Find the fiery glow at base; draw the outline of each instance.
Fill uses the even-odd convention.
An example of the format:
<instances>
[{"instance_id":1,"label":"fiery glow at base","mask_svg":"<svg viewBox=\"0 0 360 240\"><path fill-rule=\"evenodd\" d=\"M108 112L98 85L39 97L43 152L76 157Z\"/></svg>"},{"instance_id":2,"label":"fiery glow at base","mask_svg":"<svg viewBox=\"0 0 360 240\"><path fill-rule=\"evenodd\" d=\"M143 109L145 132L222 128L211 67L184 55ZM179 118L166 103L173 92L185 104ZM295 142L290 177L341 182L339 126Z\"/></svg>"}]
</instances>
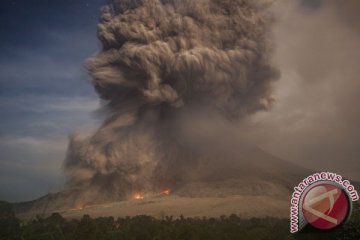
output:
<instances>
[{"instance_id":1,"label":"fiery glow at base","mask_svg":"<svg viewBox=\"0 0 360 240\"><path fill-rule=\"evenodd\" d=\"M132 199L139 200L143 199L145 197L140 193L135 193L132 195Z\"/></svg>"},{"instance_id":2,"label":"fiery glow at base","mask_svg":"<svg viewBox=\"0 0 360 240\"><path fill-rule=\"evenodd\" d=\"M167 188L168 189L164 189L161 193L161 194L166 195L170 195L171 191L171 189Z\"/></svg>"},{"instance_id":3,"label":"fiery glow at base","mask_svg":"<svg viewBox=\"0 0 360 240\"><path fill-rule=\"evenodd\" d=\"M88 205L84 204L77 204L73 207L75 208L69 209L72 211L76 211L81 210L88 207Z\"/></svg>"},{"instance_id":4,"label":"fiery glow at base","mask_svg":"<svg viewBox=\"0 0 360 240\"><path fill-rule=\"evenodd\" d=\"M166 188L161 191L155 192L148 192L144 193L138 192L134 192L130 197L131 199L136 200L141 200L145 198L159 197L167 195L169 195L173 192L172 191L170 188Z\"/></svg>"}]
</instances>

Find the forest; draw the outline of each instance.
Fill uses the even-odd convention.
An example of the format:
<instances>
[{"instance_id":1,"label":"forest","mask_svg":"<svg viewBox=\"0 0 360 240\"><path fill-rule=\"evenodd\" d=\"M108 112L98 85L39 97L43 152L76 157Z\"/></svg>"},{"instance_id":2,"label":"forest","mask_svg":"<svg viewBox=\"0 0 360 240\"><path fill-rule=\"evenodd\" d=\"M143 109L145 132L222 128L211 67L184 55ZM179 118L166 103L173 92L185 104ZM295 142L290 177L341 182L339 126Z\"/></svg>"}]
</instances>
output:
<instances>
[{"instance_id":1,"label":"forest","mask_svg":"<svg viewBox=\"0 0 360 240\"><path fill-rule=\"evenodd\" d=\"M0 202L0 240L118 240L216 240L285 240L309 239L320 240L324 239L329 240L360 240L360 205L356 203L353 207L353 212L349 221L341 227L328 232L321 232L309 230L296 234L290 234L289 229L289 219L265 218L244 218L238 215L222 216L218 218L191 218L166 216L161 219L143 215L139 216L119 218L107 217L92 218L86 214L80 219L66 219L58 213L54 213L49 216L44 216L38 215L32 219L24 220L18 219L13 212L11 204L6 202Z\"/></svg>"}]
</instances>

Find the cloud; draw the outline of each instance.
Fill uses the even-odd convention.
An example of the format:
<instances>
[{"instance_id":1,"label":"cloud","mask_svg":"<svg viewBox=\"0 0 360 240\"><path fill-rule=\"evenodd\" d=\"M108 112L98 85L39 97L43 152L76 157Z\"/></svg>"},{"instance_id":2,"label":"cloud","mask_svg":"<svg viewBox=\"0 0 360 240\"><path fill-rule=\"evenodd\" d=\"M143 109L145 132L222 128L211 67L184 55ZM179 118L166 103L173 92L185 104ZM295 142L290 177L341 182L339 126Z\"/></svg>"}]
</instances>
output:
<instances>
[{"instance_id":1,"label":"cloud","mask_svg":"<svg viewBox=\"0 0 360 240\"><path fill-rule=\"evenodd\" d=\"M97 109L101 105L97 99L90 97L78 97L54 96L24 95L21 96L11 97L0 97L0 108L7 111L12 112L33 112L37 113L48 112L68 112L68 114L72 112L91 112Z\"/></svg>"},{"instance_id":2,"label":"cloud","mask_svg":"<svg viewBox=\"0 0 360 240\"><path fill-rule=\"evenodd\" d=\"M42 36L50 40L40 48L36 47L31 48L19 46L8 46L5 51L5 56L0 58L0 69L1 73L0 80L0 94L7 96L26 94L59 95L66 96L73 95L91 95L93 92L90 85L85 83L88 79L85 69L83 67L83 62L85 58L94 53L97 48L96 41L88 41L90 35L94 33L90 32L59 32L45 31Z\"/></svg>"},{"instance_id":3,"label":"cloud","mask_svg":"<svg viewBox=\"0 0 360 240\"><path fill-rule=\"evenodd\" d=\"M69 133L75 130L82 133L87 134L91 133L96 124L92 116L94 110L98 108L99 102L95 99L84 97L62 97L40 96L35 96L9 97L0 97L1 121L0 148L1 155L0 164L0 199L14 201L31 200L45 194L49 191L56 191L60 190L64 180L63 177L62 165L65 157L68 138L67 137Z\"/></svg>"},{"instance_id":4,"label":"cloud","mask_svg":"<svg viewBox=\"0 0 360 240\"><path fill-rule=\"evenodd\" d=\"M356 107L360 99L360 69L357 61L360 57L360 50L359 46L360 38L360 26L359 15L353 13L360 1L323 1L315 8L305 8L296 1L278 1L274 9L278 18L274 30L275 43L277 47L275 54L275 60L282 73L281 80L274 84L276 102L273 109L266 113L260 113L251 120L255 131L252 136L267 150L286 159L291 160L308 167L323 170L333 170L355 179L359 180L360 164L360 130L359 126L360 118L360 108Z\"/></svg>"},{"instance_id":5,"label":"cloud","mask_svg":"<svg viewBox=\"0 0 360 240\"><path fill-rule=\"evenodd\" d=\"M1 171L0 198L12 200L28 199L41 196L48 190L47 182L57 185L62 182L60 165L66 153L66 140L69 133L77 129L81 132L90 132L96 122L93 118L93 111L99 106L91 85L87 83L88 79L83 63L85 58L95 53L98 48L97 41L93 36L96 32L96 20L102 0L93 3L87 8L78 8L83 4L72 1L63 4L47 2L43 4L32 5L26 1L20 1L14 4L1 3L1 23L0 38L0 147L0 167Z\"/></svg>"},{"instance_id":6,"label":"cloud","mask_svg":"<svg viewBox=\"0 0 360 240\"><path fill-rule=\"evenodd\" d=\"M42 137L49 136L49 137L61 135L66 136L67 134L75 129L84 128L88 129L88 126L93 126L97 123L94 117L94 111L98 108L99 104L98 100L88 97L67 97L49 96L27 95L11 97L0 97L0 117L2 118L0 132L3 135L33 136L38 137Z\"/></svg>"},{"instance_id":7,"label":"cloud","mask_svg":"<svg viewBox=\"0 0 360 240\"><path fill-rule=\"evenodd\" d=\"M62 161L63 161L67 138L38 138L30 137L8 136L1 136L0 141L1 160L0 169L0 199L4 200L15 201L31 200L45 194L49 191L59 191L63 182L63 177L61 173Z\"/></svg>"}]
</instances>

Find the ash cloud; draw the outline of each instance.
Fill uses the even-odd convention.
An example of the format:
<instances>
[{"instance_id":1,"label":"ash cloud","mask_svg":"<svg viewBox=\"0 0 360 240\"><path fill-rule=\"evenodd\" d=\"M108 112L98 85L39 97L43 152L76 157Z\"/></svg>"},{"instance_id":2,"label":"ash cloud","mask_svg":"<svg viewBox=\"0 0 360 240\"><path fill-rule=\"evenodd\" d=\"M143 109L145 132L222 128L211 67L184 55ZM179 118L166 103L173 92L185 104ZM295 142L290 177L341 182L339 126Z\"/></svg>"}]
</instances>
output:
<instances>
[{"instance_id":1,"label":"ash cloud","mask_svg":"<svg viewBox=\"0 0 360 240\"><path fill-rule=\"evenodd\" d=\"M281 71L282 75L281 79L274 84L274 96L277 102L270 112L256 114L252 116L253 120L247 127L253 141L262 146L265 150L283 158L297 163L306 167L323 171L334 171L348 178L360 181L360 155L359 132L360 111L356 104L360 101L360 83L359 79L360 71L358 60L360 56L360 18L358 12L360 2L355 0L337 1L333 0L321 1L304 0L300 1L290 1L278 0L272 9L278 18L273 30L276 47L274 55L274 61Z\"/></svg>"},{"instance_id":2,"label":"ash cloud","mask_svg":"<svg viewBox=\"0 0 360 240\"><path fill-rule=\"evenodd\" d=\"M105 104L102 112L105 119L100 128L90 137L83 139L72 135L64 168L68 177L67 187L82 189L90 195L95 192L103 198L123 198L135 191L149 191L163 187L176 187L188 178L186 170L191 168L206 157L199 149L198 143L188 141L190 127L192 116L214 116L229 121L236 121L258 111L268 109L273 101L271 94L271 83L279 77L279 72L271 63L271 42L268 35L273 19L267 10L270 5L267 1L225 0L203 0L199 1L181 0L115 0L104 8L98 28L98 36L104 48L97 55L88 60L87 64L94 88Z\"/></svg>"}]
</instances>

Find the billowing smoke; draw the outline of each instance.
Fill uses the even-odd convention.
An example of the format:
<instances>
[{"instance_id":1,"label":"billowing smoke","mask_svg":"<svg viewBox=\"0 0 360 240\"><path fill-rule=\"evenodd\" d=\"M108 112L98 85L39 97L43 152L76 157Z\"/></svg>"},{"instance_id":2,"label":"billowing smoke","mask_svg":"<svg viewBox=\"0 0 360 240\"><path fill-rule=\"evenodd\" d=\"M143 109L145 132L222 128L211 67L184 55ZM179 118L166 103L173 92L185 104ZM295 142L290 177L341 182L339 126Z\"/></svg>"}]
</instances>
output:
<instances>
[{"instance_id":1,"label":"billowing smoke","mask_svg":"<svg viewBox=\"0 0 360 240\"><path fill-rule=\"evenodd\" d=\"M279 73L271 64L271 46L268 35L269 28L273 20L267 9L270 3L263 1L225 0L115 0L104 8L98 30L98 37L102 43L102 51L88 61L87 65L95 89L105 105L101 112L105 114L105 121L92 137L83 139L73 136L70 141L65 167L68 178L67 187L100 193L104 196L114 198L123 198L132 192L140 190L149 191L164 187L175 187L186 180L188 169L193 168L205 156L197 150L198 146L181 136L191 117L211 113L228 121L234 121L257 111L266 109L272 104L271 83L279 77Z\"/></svg>"}]
</instances>

